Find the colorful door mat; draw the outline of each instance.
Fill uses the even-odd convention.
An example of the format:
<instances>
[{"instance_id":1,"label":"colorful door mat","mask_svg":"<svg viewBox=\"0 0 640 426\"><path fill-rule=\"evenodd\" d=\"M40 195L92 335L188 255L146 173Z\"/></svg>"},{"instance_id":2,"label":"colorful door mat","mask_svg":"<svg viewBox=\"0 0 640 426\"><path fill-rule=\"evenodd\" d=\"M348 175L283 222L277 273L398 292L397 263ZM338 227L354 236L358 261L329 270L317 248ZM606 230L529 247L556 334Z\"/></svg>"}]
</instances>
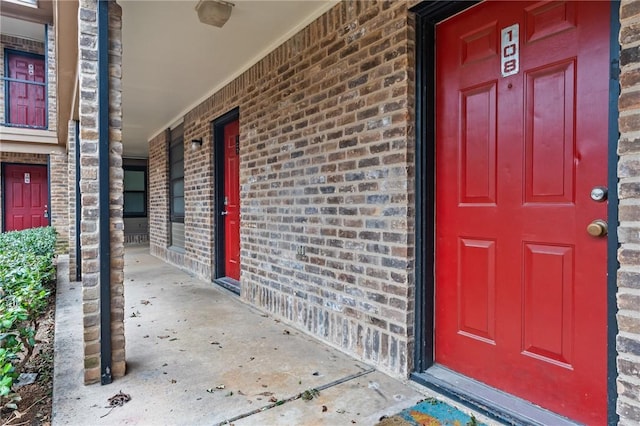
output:
<instances>
[{"instance_id":1,"label":"colorful door mat","mask_svg":"<svg viewBox=\"0 0 640 426\"><path fill-rule=\"evenodd\" d=\"M427 398L416 405L408 408L396 415L384 418L375 426L474 426L487 426L477 420L474 416L470 416L450 405L433 398Z\"/></svg>"}]
</instances>

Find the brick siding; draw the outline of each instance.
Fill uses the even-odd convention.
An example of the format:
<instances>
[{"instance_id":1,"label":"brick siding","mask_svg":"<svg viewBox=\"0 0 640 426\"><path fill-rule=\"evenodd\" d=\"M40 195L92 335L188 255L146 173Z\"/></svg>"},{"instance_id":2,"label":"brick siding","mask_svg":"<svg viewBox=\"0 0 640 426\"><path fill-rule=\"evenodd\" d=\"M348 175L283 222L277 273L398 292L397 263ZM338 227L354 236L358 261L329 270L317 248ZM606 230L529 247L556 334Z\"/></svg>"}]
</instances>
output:
<instances>
[{"instance_id":1,"label":"brick siding","mask_svg":"<svg viewBox=\"0 0 640 426\"><path fill-rule=\"evenodd\" d=\"M637 382L640 372L640 303L638 303L638 292L640 288L640 240L638 236L640 232L640 192L638 182L640 175L640 57L638 53L640 49L640 1L636 0L630 1L626 0L621 2L620 15L621 22L620 39L621 46L620 59L621 72L620 77L621 92L618 104L620 137L618 148L619 159L618 168L619 219L620 223L618 230L620 245L618 252L620 267L617 275L618 285L618 312L617 317L619 330L616 347L618 352L617 363L618 373L617 382L618 388L617 411L620 417L620 424L638 424L640 420L640 387Z\"/></svg>"},{"instance_id":2,"label":"brick siding","mask_svg":"<svg viewBox=\"0 0 640 426\"><path fill-rule=\"evenodd\" d=\"M68 214L69 266L69 278L70 282L75 282L77 278L76 274L79 258L79 254L76 250L76 241L77 237L76 228L77 201L76 194L76 184L77 180L76 165L77 167L76 154L77 145L76 136L76 122L70 119L67 125L67 146L68 160L67 164L68 188L67 186L68 194L67 200L68 204L67 208Z\"/></svg>"},{"instance_id":3,"label":"brick siding","mask_svg":"<svg viewBox=\"0 0 640 426\"><path fill-rule=\"evenodd\" d=\"M49 155L50 195L51 205L49 206L50 210L51 224L57 231L57 251L60 253L68 253L69 243L69 226L70 228L68 205L68 172L67 155L65 151L58 153L53 153Z\"/></svg>"},{"instance_id":4,"label":"brick siding","mask_svg":"<svg viewBox=\"0 0 640 426\"><path fill-rule=\"evenodd\" d=\"M150 249L153 254L166 260L166 250L170 243L169 232L169 158L168 154L169 134L168 130L159 134L149 142L149 189L149 229Z\"/></svg>"},{"instance_id":5,"label":"brick siding","mask_svg":"<svg viewBox=\"0 0 640 426\"><path fill-rule=\"evenodd\" d=\"M215 277L214 262L213 146L212 121L237 106L240 112L240 152L242 297L251 303L349 353L359 357L396 376L406 376L411 367L413 316L413 124L414 118L408 106L413 98L413 24L405 2L341 2L185 116L185 141L203 137L203 146L193 152L185 142L185 252L182 266L207 279ZM168 201L166 135L159 135L150 142L151 252L167 259ZM296 254L302 246L306 255Z\"/></svg>"}]
</instances>

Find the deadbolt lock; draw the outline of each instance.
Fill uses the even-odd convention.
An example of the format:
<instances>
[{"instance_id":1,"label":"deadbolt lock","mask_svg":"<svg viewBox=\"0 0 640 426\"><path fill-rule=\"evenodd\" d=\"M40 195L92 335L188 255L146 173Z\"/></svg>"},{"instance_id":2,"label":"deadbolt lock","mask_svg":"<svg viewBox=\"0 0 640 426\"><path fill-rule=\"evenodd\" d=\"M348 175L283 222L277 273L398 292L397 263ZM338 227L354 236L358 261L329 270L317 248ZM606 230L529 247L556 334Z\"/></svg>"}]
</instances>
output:
<instances>
[{"instance_id":1,"label":"deadbolt lock","mask_svg":"<svg viewBox=\"0 0 640 426\"><path fill-rule=\"evenodd\" d=\"M592 200L593 200L597 202L602 202L607 200L608 191L606 187L600 186L595 186L591 191L590 195Z\"/></svg>"}]
</instances>

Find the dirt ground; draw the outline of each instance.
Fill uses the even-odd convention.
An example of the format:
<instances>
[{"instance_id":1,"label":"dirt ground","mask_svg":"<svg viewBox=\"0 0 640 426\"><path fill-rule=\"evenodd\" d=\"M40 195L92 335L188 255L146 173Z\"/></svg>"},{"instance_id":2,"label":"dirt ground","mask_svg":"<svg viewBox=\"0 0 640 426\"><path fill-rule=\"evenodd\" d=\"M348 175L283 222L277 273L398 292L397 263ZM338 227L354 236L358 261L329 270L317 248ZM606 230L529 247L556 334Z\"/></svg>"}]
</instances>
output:
<instances>
[{"instance_id":1,"label":"dirt ground","mask_svg":"<svg viewBox=\"0 0 640 426\"><path fill-rule=\"evenodd\" d=\"M51 294L49 302L49 307L41 319L36 337L38 342L32 356L22 372L27 373L38 373L35 383L20 388L16 391L22 399L18 403L18 410L0 410L0 426L47 426L51 425L53 380L53 361L54 353L53 349L54 335L55 294Z\"/></svg>"}]
</instances>

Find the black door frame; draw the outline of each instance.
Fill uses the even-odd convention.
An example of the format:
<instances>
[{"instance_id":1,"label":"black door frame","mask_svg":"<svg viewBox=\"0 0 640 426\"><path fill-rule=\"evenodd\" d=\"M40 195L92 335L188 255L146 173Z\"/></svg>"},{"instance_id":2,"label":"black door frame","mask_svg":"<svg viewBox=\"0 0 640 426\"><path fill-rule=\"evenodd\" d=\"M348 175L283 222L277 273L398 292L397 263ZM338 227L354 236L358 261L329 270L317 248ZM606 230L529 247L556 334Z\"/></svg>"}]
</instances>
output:
<instances>
[{"instance_id":1,"label":"black door frame","mask_svg":"<svg viewBox=\"0 0 640 426\"><path fill-rule=\"evenodd\" d=\"M224 144L224 129L226 125L234 121L239 120L239 108L237 107L219 117L212 122L213 146L213 170L214 192L213 208L214 240L214 257L213 282L220 285L236 294L240 295L240 283L226 276L225 267L225 236L224 217L220 214L224 208L224 190L225 168L224 159L225 155Z\"/></svg>"},{"instance_id":2,"label":"black door frame","mask_svg":"<svg viewBox=\"0 0 640 426\"><path fill-rule=\"evenodd\" d=\"M411 379L447 395L493 418L525 424L540 418L550 419L547 412L519 399L495 390L475 381L437 366L434 356L435 312L435 127L435 30L438 23L477 4L480 0L466 1L446 1L424 1L411 9L416 15L416 137L415 153L416 183L415 251L416 255L415 278L415 338L414 365ZM616 338L618 331L616 318L617 308L616 295L617 291L616 274L619 266L616 255L618 246L617 232L618 216L617 183L617 145L619 136L617 103L619 95L619 0L613 0L611 4L610 54L611 72L609 84L609 132L608 183L609 189L608 219L609 225L607 256L607 330L607 382L608 424L617 424L616 402L617 398ZM561 419L553 419L554 424L561 424Z\"/></svg>"}]
</instances>

